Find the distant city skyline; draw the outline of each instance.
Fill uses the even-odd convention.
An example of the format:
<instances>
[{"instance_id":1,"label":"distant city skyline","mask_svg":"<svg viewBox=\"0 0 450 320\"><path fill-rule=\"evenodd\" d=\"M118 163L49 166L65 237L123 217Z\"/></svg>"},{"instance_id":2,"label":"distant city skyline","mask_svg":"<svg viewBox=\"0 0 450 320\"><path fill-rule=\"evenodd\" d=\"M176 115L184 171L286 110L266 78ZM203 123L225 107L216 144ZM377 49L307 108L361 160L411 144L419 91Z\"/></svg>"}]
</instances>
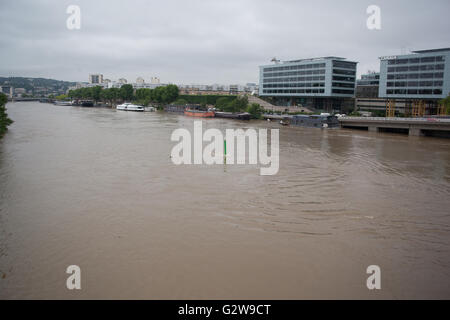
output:
<instances>
[{"instance_id":1,"label":"distant city skyline","mask_svg":"<svg viewBox=\"0 0 450 320\"><path fill-rule=\"evenodd\" d=\"M325 56L339 56L358 62L358 76L370 70L379 71L379 56L404 54L414 50L449 47L448 39L450 2L446 0L424 1L371 1L359 0L342 2L330 1L207 1L171 1L152 3L142 1L122 2L100 1L82 1L17 1L0 3L0 25L2 32L0 39L0 76L38 77L87 83L89 74L103 74L106 79L125 78L133 83L139 76L150 82L151 77L159 77L163 83L190 84L235 84L258 83L259 65L268 64L274 56L281 61ZM381 10L381 30L369 30L366 25L367 17L366 8L372 4L378 5ZM66 25L68 5L79 5L81 12L80 30L69 30Z\"/></svg>"}]
</instances>

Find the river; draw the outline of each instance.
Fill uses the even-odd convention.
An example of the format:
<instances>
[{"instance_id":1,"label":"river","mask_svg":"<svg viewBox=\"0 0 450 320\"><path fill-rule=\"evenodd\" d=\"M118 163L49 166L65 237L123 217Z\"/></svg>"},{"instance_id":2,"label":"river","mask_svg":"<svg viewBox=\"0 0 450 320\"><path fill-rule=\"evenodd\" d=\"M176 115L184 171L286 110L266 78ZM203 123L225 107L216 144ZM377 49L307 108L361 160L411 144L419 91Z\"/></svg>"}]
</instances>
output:
<instances>
[{"instance_id":1,"label":"river","mask_svg":"<svg viewBox=\"0 0 450 320\"><path fill-rule=\"evenodd\" d=\"M249 299L358 298L363 299L450 298L450 140L383 133L291 127L260 121L243 122L224 119L205 119L204 128L280 128L280 167L277 175L261 177L257 165L173 165L169 154L175 143L170 141L170 135L177 127L192 130L194 119L181 115L158 112L133 113L101 108L58 106L35 102L19 102L7 104L9 115L15 122L0 143L0 298L5 299L123 299ZM66 269L70 264L81 267L81 290L68 290ZM381 270L381 290L368 290L366 268L377 264Z\"/></svg>"}]
</instances>

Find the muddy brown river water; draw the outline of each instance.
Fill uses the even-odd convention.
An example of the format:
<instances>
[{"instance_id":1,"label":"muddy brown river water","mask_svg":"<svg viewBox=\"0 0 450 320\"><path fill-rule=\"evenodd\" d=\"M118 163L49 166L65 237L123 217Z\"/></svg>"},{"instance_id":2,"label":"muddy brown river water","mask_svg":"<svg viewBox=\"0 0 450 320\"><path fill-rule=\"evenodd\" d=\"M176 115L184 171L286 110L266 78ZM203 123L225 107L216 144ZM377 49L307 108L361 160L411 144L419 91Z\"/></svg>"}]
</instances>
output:
<instances>
[{"instance_id":1,"label":"muddy brown river water","mask_svg":"<svg viewBox=\"0 0 450 320\"><path fill-rule=\"evenodd\" d=\"M15 122L0 143L0 298L112 299L116 298L155 299L244 299L359 298L365 299L432 298L450 298L450 140L356 131L285 127L261 121L242 122L224 119L205 119L204 128L280 128L280 169L276 176L260 176L257 165L174 165L169 156L174 143L170 141L171 132L179 127L192 130L194 118L159 112L133 113L101 108L64 107L34 102L8 103L8 113ZM80 265L82 289L69 291L66 287L68 265ZM366 269L370 264L381 267L381 290L368 290Z\"/></svg>"}]
</instances>

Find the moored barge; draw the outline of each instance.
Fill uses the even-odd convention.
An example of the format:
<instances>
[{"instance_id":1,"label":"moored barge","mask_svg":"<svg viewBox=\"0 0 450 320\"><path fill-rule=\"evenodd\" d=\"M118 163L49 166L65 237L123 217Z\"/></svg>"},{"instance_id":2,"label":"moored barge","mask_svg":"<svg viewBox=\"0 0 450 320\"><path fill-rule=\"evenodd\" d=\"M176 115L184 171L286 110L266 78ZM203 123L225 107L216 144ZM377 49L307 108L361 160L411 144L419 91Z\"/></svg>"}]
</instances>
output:
<instances>
[{"instance_id":1,"label":"moored barge","mask_svg":"<svg viewBox=\"0 0 450 320\"><path fill-rule=\"evenodd\" d=\"M294 115L290 120L290 125L307 127L326 128L338 128L340 125L337 117L332 115Z\"/></svg>"},{"instance_id":2,"label":"moored barge","mask_svg":"<svg viewBox=\"0 0 450 320\"><path fill-rule=\"evenodd\" d=\"M189 107L185 109L184 114L184 115L189 116L195 117L208 118L215 117L215 112L210 109L205 110L200 108L190 107Z\"/></svg>"},{"instance_id":3,"label":"moored barge","mask_svg":"<svg viewBox=\"0 0 450 320\"><path fill-rule=\"evenodd\" d=\"M215 112L215 117L222 118L226 118L240 120L250 120L251 116L249 113L245 112L241 113L227 112Z\"/></svg>"}]
</instances>

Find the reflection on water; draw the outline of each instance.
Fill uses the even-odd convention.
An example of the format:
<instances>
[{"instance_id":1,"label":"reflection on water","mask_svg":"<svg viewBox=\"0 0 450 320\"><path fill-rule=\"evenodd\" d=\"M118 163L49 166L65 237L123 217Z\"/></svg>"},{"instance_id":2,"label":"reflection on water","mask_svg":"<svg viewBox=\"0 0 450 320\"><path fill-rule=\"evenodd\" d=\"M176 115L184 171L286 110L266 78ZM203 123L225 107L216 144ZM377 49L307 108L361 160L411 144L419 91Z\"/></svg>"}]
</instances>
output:
<instances>
[{"instance_id":1,"label":"reflection on water","mask_svg":"<svg viewBox=\"0 0 450 320\"><path fill-rule=\"evenodd\" d=\"M354 131L280 127L280 170L276 176L260 176L257 166L201 166L174 166L169 158L172 145L170 135L174 129L182 127L192 130L194 119L180 115L161 113L129 113L106 109L66 107L35 103L12 103L8 105L10 117L16 121L0 144L0 298L256 298L450 298L450 140ZM223 119L206 119L203 128L279 128L278 124L262 122L239 122ZM82 291L74 292L65 289L66 267L72 264L80 265L82 272ZM366 288L366 267L373 264L380 265L382 272L382 290L374 293Z\"/></svg>"}]
</instances>

